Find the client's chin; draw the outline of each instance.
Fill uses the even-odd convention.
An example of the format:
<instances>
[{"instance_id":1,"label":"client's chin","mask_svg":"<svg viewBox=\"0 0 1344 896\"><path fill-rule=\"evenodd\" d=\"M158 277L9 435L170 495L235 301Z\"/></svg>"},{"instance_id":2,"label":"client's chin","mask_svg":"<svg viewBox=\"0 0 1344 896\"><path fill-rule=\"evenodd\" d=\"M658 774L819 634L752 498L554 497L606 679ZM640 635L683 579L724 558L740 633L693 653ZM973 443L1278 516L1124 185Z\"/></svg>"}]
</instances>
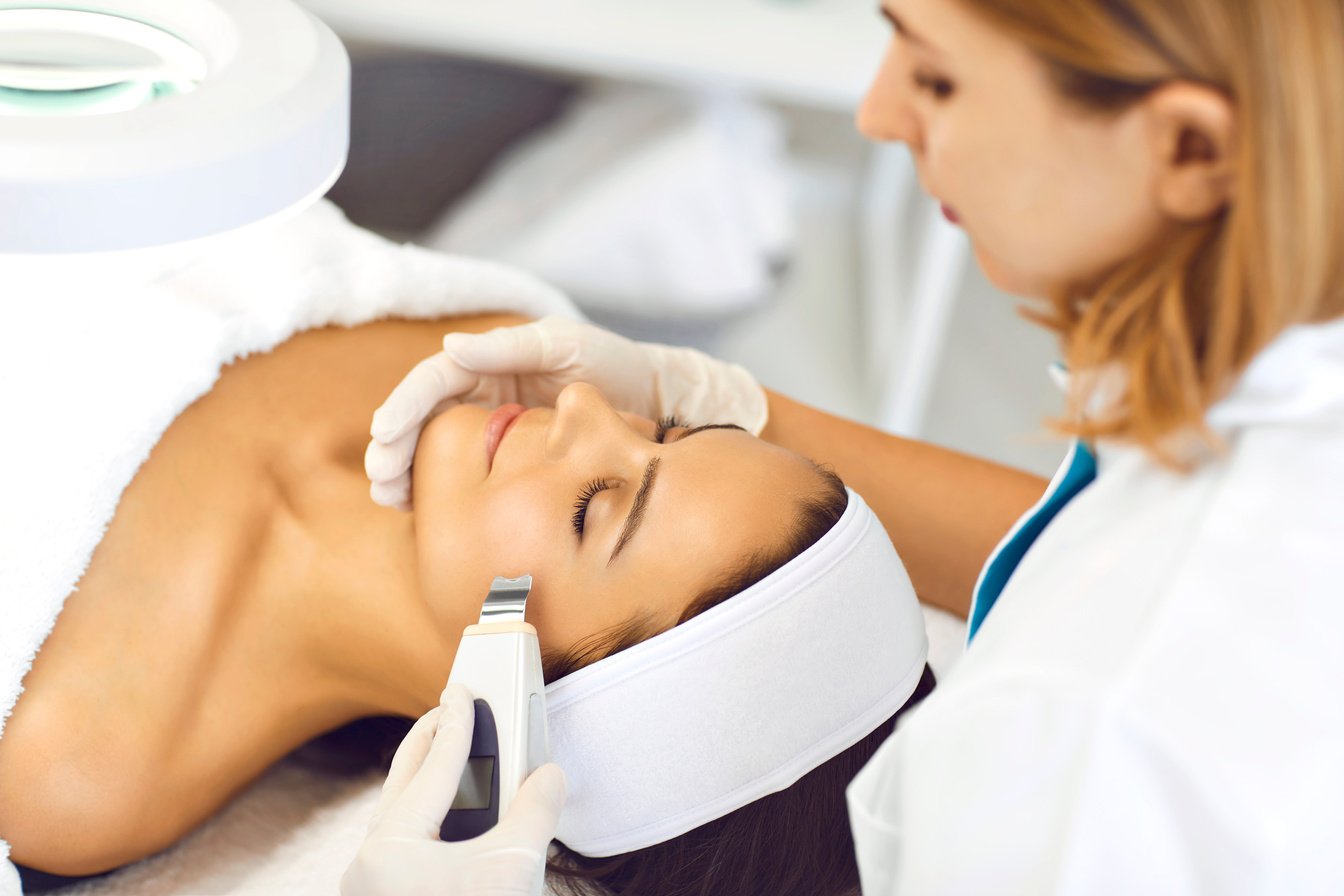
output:
<instances>
[{"instance_id":1,"label":"client's chin","mask_svg":"<svg viewBox=\"0 0 1344 896\"><path fill-rule=\"evenodd\" d=\"M412 467L412 498L418 521L421 508L428 508L450 496L456 488L482 480L489 471L485 450L485 425L492 411L478 406L462 404L449 408L432 419L422 430Z\"/></svg>"}]
</instances>

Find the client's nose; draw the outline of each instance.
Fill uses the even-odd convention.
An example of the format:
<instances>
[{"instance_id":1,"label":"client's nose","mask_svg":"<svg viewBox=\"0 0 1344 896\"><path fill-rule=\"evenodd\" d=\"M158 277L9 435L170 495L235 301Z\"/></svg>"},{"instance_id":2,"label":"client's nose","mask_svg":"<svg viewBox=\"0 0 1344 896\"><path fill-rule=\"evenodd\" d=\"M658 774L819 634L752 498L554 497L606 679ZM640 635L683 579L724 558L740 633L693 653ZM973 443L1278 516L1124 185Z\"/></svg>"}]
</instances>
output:
<instances>
[{"instance_id":1,"label":"client's nose","mask_svg":"<svg viewBox=\"0 0 1344 896\"><path fill-rule=\"evenodd\" d=\"M595 458L630 454L633 446L648 444L612 406L595 386L584 383L574 383L562 390L556 400L556 413L547 436L546 451L548 458L558 460L579 453Z\"/></svg>"}]
</instances>

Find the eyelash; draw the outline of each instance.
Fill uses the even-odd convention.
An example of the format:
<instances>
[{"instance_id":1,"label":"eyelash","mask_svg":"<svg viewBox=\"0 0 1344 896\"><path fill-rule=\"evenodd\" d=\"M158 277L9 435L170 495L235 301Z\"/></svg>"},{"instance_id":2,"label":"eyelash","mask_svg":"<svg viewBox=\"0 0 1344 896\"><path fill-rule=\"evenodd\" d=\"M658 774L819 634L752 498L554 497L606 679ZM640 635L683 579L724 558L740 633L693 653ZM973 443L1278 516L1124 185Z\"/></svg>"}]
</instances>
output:
<instances>
[{"instance_id":1,"label":"eyelash","mask_svg":"<svg viewBox=\"0 0 1344 896\"><path fill-rule=\"evenodd\" d=\"M917 89L927 91L937 100L946 100L954 93L954 86L949 80L920 72L912 73L912 79Z\"/></svg>"},{"instance_id":2,"label":"eyelash","mask_svg":"<svg viewBox=\"0 0 1344 896\"><path fill-rule=\"evenodd\" d=\"M654 440L659 443L663 443L668 432L673 429L680 428L686 428L687 424L679 418L673 415L669 415L658 419Z\"/></svg>"},{"instance_id":3,"label":"eyelash","mask_svg":"<svg viewBox=\"0 0 1344 896\"><path fill-rule=\"evenodd\" d=\"M584 485L575 503L571 519L572 527L578 537L583 537L586 516L590 502L599 493L612 487L606 480L595 479ZM669 415L658 420L654 439L657 443L663 443L670 429L685 428L686 424L679 418Z\"/></svg>"},{"instance_id":4,"label":"eyelash","mask_svg":"<svg viewBox=\"0 0 1344 896\"><path fill-rule=\"evenodd\" d=\"M599 493L611 487L605 480L595 479L586 484L581 491L574 505L574 511L571 517L572 526L577 536L582 538L584 531L584 525L589 503Z\"/></svg>"}]
</instances>

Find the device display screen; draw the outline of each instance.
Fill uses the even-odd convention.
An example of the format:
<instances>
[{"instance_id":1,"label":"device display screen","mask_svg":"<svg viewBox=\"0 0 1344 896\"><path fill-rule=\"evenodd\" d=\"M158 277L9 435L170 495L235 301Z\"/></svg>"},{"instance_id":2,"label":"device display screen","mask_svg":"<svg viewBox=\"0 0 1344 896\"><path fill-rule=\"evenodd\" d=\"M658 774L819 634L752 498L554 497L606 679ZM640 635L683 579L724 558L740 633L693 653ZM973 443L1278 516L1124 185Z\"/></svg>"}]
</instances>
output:
<instances>
[{"instance_id":1,"label":"device display screen","mask_svg":"<svg viewBox=\"0 0 1344 896\"><path fill-rule=\"evenodd\" d=\"M491 784L495 762L495 758L491 756L469 758L461 779L457 793L451 806L451 810L477 810L490 808Z\"/></svg>"}]
</instances>

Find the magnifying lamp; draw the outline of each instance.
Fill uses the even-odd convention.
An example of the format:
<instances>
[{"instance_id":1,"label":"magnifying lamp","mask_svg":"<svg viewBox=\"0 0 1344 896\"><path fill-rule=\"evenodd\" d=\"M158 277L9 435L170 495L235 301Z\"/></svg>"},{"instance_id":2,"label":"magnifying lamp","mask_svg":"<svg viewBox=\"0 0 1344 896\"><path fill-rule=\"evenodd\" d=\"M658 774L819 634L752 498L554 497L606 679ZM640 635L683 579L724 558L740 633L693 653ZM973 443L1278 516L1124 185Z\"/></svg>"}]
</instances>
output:
<instances>
[{"instance_id":1,"label":"magnifying lamp","mask_svg":"<svg viewBox=\"0 0 1344 896\"><path fill-rule=\"evenodd\" d=\"M95 0L75 6L68 0L0 0L0 253L33 254L104 252L178 243L213 235L310 205L330 188L344 167L348 144L349 60L339 40L324 24L289 0Z\"/></svg>"}]
</instances>

